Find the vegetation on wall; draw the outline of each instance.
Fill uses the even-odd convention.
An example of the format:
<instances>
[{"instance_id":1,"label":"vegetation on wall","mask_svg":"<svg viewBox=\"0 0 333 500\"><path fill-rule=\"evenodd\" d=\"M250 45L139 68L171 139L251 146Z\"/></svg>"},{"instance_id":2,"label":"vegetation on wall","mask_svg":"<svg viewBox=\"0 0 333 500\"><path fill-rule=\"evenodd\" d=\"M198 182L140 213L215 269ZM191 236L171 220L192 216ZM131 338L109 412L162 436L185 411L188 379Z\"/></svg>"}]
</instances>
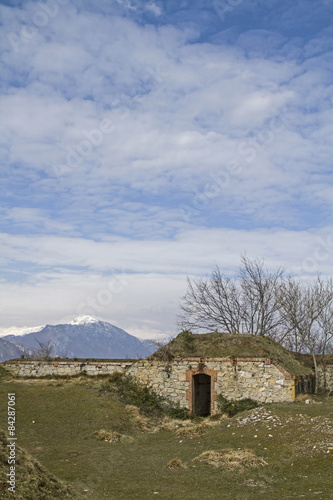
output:
<instances>
[{"instance_id":1,"label":"vegetation on wall","mask_svg":"<svg viewBox=\"0 0 333 500\"><path fill-rule=\"evenodd\" d=\"M141 384L129 376L126 376L120 372L116 372L111 375L107 381L102 384L101 389L101 393L115 397L124 404L137 406L146 416L153 417L159 417L168 416L172 418L177 418L182 419L189 418L188 410L180 407L181 405L173 404L167 399L159 395L149 387Z\"/></svg>"},{"instance_id":2,"label":"vegetation on wall","mask_svg":"<svg viewBox=\"0 0 333 500\"><path fill-rule=\"evenodd\" d=\"M217 402L219 413L226 414L230 417L232 417L238 413L243 411L253 409L260 405L255 401L249 398L245 398L240 400L229 400L225 398L221 393L217 398Z\"/></svg>"}]
</instances>

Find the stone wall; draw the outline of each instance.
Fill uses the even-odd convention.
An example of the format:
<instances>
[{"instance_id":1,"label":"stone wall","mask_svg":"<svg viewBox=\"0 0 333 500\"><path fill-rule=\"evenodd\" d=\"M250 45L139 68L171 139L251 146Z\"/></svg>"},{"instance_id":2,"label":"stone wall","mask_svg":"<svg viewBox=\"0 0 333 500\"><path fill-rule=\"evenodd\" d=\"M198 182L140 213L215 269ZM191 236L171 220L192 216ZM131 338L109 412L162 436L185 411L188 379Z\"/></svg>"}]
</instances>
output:
<instances>
[{"instance_id":1,"label":"stone wall","mask_svg":"<svg viewBox=\"0 0 333 500\"><path fill-rule=\"evenodd\" d=\"M71 376L79 374L83 372L89 375L102 375L111 374L117 371L124 371L131 366L133 362L122 362L112 361L108 362L102 361L49 361L27 360L21 360L19 361L8 361L4 363L4 366L15 374L28 377L35 376L35 377L51 375Z\"/></svg>"},{"instance_id":2,"label":"stone wall","mask_svg":"<svg viewBox=\"0 0 333 500\"><path fill-rule=\"evenodd\" d=\"M134 364L126 371L139 381L153 388L157 393L186 408L192 409L192 386L193 376L200 373L211 375L211 413L215 413L217 409L216 397L221 394L228 399L235 399L250 398L260 402L292 402L295 398L295 379L278 365L272 364L270 359L264 358L243 358L239 359L217 358L201 360L200 358L188 358L184 359L176 359L171 362L167 362L145 359Z\"/></svg>"},{"instance_id":3,"label":"stone wall","mask_svg":"<svg viewBox=\"0 0 333 500\"><path fill-rule=\"evenodd\" d=\"M325 370L326 386L326 390L333 392L333 364L329 364L331 365L326 365ZM319 378L319 387L323 389L324 387L324 376L322 364L318 366Z\"/></svg>"},{"instance_id":4,"label":"stone wall","mask_svg":"<svg viewBox=\"0 0 333 500\"><path fill-rule=\"evenodd\" d=\"M235 399L250 398L262 403L279 402L293 402L298 390L310 390L309 378L293 377L280 366L272 362L267 358L212 358L208 359L196 358L179 359L168 362L146 359L135 362L131 361L73 361L12 360L5 362L4 366L14 373L20 376L42 376L53 375L72 376L83 372L89 375L106 375L116 372L122 372L132 375L140 382L151 387L159 394L189 410L193 411L193 377L197 374L205 374L211 376L211 413L215 413L217 409L216 397L221 394L228 399ZM333 365L328 365L327 370L327 387L333 390Z\"/></svg>"},{"instance_id":5,"label":"stone wall","mask_svg":"<svg viewBox=\"0 0 333 500\"><path fill-rule=\"evenodd\" d=\"M126 372L131 375L141 383L147 385L160 395L166 397L171 401L175 403L179 402L182 407L188 407L186 396L186 392L190 386L186 378L186 371L190 363L186 360L175 361L170 363L161 361L153 361L144 359L132 365Z\"/></svg>"}]
</instances>

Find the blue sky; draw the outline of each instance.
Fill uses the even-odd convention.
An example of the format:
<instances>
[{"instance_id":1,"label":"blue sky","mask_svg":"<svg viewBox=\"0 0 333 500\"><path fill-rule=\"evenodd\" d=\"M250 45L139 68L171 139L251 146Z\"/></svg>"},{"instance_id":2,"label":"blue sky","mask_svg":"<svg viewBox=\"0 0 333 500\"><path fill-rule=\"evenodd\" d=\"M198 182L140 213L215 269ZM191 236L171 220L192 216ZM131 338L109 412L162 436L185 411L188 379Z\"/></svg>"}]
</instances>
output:
<instances>
[{"instance_id":1,"label":"blue sky","mask_svg":"<svg viewBox=\"0 0 333 500\"><path fill-rule=\"evenodd\" d=\"M205 276L217 263L227 275L235 272L241 253L264 258L268 267L285 266L289 272L307 280L318 273L331 277L333 242L332 205L333 4L331 0L273 1L223 0L204 1L66 0L47 0L38 2L0 1L1 79L0 111L1 217L1 327L57 323L85 313L111 322L141 337L175 334L179 297L185 292L186 276Z\"/></svg>"}]
</instances>

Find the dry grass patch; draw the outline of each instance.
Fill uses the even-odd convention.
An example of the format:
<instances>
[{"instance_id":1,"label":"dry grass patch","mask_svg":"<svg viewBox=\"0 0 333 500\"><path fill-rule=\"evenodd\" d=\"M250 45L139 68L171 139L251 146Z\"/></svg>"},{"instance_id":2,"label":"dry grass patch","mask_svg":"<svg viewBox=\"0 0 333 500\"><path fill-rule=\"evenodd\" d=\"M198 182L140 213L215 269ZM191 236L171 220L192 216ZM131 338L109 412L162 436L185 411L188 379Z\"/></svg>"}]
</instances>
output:
<instances>
[{"instance_id":1,"label":"dry grass patch","mask_svg":"<svg viewBox=\"0 0 333 500\"><path fill-rule=\"evenodd\" d=\"M154 426L150 419L147 417L141 414L139 409L137 406L131 405L126 405L125 409L129 417L140 430L144 432L151 432L154 427Z\"/></svg>"},{"instance_id":2,"label":"dry grass patch","mask_svg":"<svg viewBox=\"0 0 333 500\"><path fill-rule=\"evenodd\" d=\"M180 428L190 424L192 422L189 420L184 420L172 419L168 417L165 417L162 421L157 423L152 430L153 434L154 433L162 431L174 431Z\"/></svg>"},{"instance_id":3,"label":"dry grass patch","mask_svg":"<svg viewBox=\"0 0 333 500\"><path fill-rule=\"evenodd\" d=\"M73 386L83 386L90 385L94 382L98 382L98 377L94 378L85 376L58 376L60 377L50 378L43 377L39 378L29 378L31 377L23 378L16 378L10 381L20 384L32 386L52 387Z\"/></svg>"},{"instance_id":4,"label":"dry grass patch","mask_svg":"<svg viewBox=\"0 0 333 500\"><path fill-rule=\"evenodd\" d=\"M119 442L133 442L134 438L130 436L121 434L117 432L111 431L107 431L103 429L102 430L96 431L95 430L94 434L98 440L101 440L107 442L114 442L112 443Z\"/></svg>"},{"instance_id":5,"label":"dry grass patch","mask_svg":"<svg viewBox=\"0 0 333 500\"><path fill-rule=\"evenodd\" d=\"M309 394L298 394L295 399L295 401L299 403L314 404L322 404L322 402L321 401L317 401L314 397Z\"/></svg>"},{"instance_id":6,"label":"dry grass patch","mask_svg":"<svg viewBox=\"0 0 333 500\"><path fill-rule=\"evenodd\" d=\"M191 421L182 422L180 427L176 431L177 437L183 438L187 438L191 439L196 438L208 432L209 429L220 425L220 420L224 420L224 416L220 419L212 420L208 418L204 419L200 424L196 424Z\"/></svg>"},{"instance_id":7,"label":"dry grass patch","mask_svg":"<svg viewBox=\"0 0 333 500\"><path fill-rule=\"evenodd\" d=\"M208 431L209 428L207 424L204 423L196 425L187 427L180 428L176 431L177 437L191 439L196 438L204 434Z\"/></svg>"},{"instance_id":8,"label":"dry grass patch","mask_svg":"<svg viewBox=\"0 0 333 500\"><path fill-rule=\"evenodd\" d=\"M134 422L135 426L143 432L152 433L156 433L162 431L173 431L185 426L193 424L191 420L187 420L173 419L169 417L165 417L161 420L157 418L149 418L142 414L137 406L127 404L125 408L130 419Z\"/></svg>"},{"instance_id":9,"label":"dry grass patch","mask_svg":"<svg viewBox=\"0 0 333 500\"><path fill-rule=\"evenodd\" d=\"M167 467L171 469L185 469L188 467L178 458L173 458L167 465Z\"/></svg>"},{"instance_id":10,"label":"dry grass patch","mask_svg":"<svg viewBox=\"0 0 333 500\"><path fill-rule=\"evenodd\" d=\"M254 468L268 465L266 461L262 458L257 456L254 452L248 449L241 450L227 449L221 449L223 450L211 451L207 451L196 457L191 461L202 463L217 468L223 468L232 471L242 471L247 468Z\"/></svg>"},{"instance_id":11,"label":"dry grass patch","mask_svg":"<svg viewBox=\"0 0 333 500\"><path fill-rule=\"evenodd\" d=\"M207 418L203 419L200 423L196 423L190 419L185 420L183 419L175 419L167 417L160 421L152 420L154 421L148 421L149 432L156 433L162 431L176 431L177 437L190 439L198 437L204 434L211 428L220 425L221 420L224 420L225 416L221 416L220 418L212 420L213 419Z\"/></svg>"}]
</instances>

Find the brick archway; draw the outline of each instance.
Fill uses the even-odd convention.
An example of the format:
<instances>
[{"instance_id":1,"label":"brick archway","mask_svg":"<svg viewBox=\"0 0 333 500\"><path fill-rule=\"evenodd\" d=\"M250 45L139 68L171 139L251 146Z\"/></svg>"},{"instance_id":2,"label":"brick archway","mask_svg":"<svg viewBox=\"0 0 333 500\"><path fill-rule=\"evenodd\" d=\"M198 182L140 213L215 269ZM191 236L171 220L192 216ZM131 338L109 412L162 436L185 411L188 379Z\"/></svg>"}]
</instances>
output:
<instances>
[{"instance_id":1,"label":"brick archway","mask_svg":"<svg viewBox=\"0 0 333 500\"><path fill-rule=\"evenodd\" d=\"M189 383L189 387L186 393L186 399L188 402L188 407L190 412L193 413L194 410L193 401L194 382L193 378L195 375L202 374L209 375L211 378L211 393L210 402L211 400L210 414L212 415L216 413L214 406L214 404L217 398L217 392L215 389L215 383L217 380L217 374L216 370L210 369L200 363L198 367L194 369L188 370L186 372L186 379Z\"/></svg>"}]
</instances>

